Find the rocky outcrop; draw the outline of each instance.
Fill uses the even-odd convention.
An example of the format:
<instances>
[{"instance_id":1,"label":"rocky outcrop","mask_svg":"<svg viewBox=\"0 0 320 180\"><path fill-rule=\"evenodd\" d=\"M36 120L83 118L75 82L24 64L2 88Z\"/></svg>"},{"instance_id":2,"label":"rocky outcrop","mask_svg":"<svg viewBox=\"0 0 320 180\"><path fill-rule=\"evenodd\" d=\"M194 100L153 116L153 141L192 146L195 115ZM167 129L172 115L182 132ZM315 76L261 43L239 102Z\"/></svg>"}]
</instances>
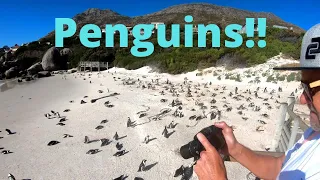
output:
<instances>
[{"instance_id":1,"label":"rocky outcrop","mask_svg":"<svg viewBox=\"0 0 320 180\"><path fill-rule=\"evenodd\" d=\"M52 47L47 50L42 59L42 62L41 62L43 70L47 71L51 71L58 70L60 62L59 62L61 58L60 57L60 53L58 49L54 47Z\"/></svg>"},{"instance_id":2,"label":"rocky outcrop","mask_svg":"<svg viewBox=\"0 0 320 180\"><path fill-rule=\"evenodd\" d=\"M101 27L105 26L105 24L124 24L134 26L132 25L154 22L174 23L181 24L185 24L184 16L188 15L192 15L194 19L193 24L203 24L201 23L210 24L216 24L224 28L228 25L235 23L243 25L247 17L258 18L267 18L268 26L279 25L287 27L293 27L294 32L306 32L303 29L295 25L285 21L279 17L272 13L266 12L255 12L228 7L220 6L214 4L204 3L192 3L188 4L182 4L169 7L153 13L140 16L132 17L133 18L123 15L122 15L109 9L101 9L91 8L81 13L75 15L73 18L77 24L78 29L86 24L95 24ZM50 33L44 38L54 37L54 31Z\"/></svg>"},{"instance_id":3,"label":"rocky outcrop","mask_svg":"<svg viewBox=\"0 0 320 180\"><path fill-rule=\"evenodd\" d=\"M29 75L33 75L39 73L37 72L43 71L42 64L39 62L35 64L28 68L27 71Z\"/></svg>"},{"instance_id":4,"label":"rocky outcrop","mask_svg":"<svg viewBox=\"0 0 320 180\"><path fill-rule=\"evenodd\" d=\"M16 77L18 74L18 69L15 67L11 67L10 69L5 72L5 75L7 79Z\"/></svg>"},{"instance_id":5,"label":"rocky outcrop","mask_svg":"<svg viewBox=\"0 0 320 180\"><path fill-rule=\"evenodd\" d=\"M1 56L0 59L0 67L2 65L5 60L4 56Z\"/></svg>"},{"instance_id":6,"label":"rocky outcrop","mask_svg":"<svg viewBox=\"0 0 320 180\"><path fill-rule=\"evenodd\" d=\"M72 50L69 48L65 48L61 50L60 53L61 56L68 56L72 55Z\"/></svg>"},{"instance_id":7,"label":"rocky outcrop","mask_svg":"<svg viewBox=\"0 0 320 180\"><path fill-rule=\"evenodd\" d=\"M77 72L77 69L75 68L68 70L67 73L70 74Z\"/></svg>"},{"instance_id":8,"label":"rocky outcrop","mask_svg":"<svg viewBox=\"0 0 320 180\"><path fill-rule=\"evenodd\" d=\"M72 50L68 48L60 49L53 47L48 48L48 46L40 46L34 47L39 43L35 43L31 45L32 47L25 46L21 47L20 51L14 54L10 52L0 53L0 80L4 75L4 78L8 79L16 77L31 77L35 78L40 77L46 77L51 75L50 71L62 70L67 70L68 64L69 56L73 54ZM43 72L41 71L48 71L50 72Z\"/></svg>"},{"instance_id":9,"label":"rocky outcrop","mask_svg":"<svg viewBox=\"0 0 320 180\"><path fill-rule=\"evenodd\" d=\"M47 77L51 76L51 73L48 71L41 71L39 72L38 73L38 78Z\"/></svg>"},{"instance_id":10,"label":"rocky outcrop","mask_svg":"<svg viewBox=\"0 0 320 180\"><path fill-rule=\"evenodd\" d=\"M12 57L13 56L11 52L8 52L4 54L5 61L6 60L10 60Z\"/></svg>"},{"instance_id":11,"label":"rocky outcrop","mask_svg":"<svg viewBox=\"0 0 320 180\"><path fill-rule=\"evenodd\" d=\"M17 60L13 61L5 61L1 64L5 67L10 68L16 66L17 66L18 62L17 64Z\"/></svg>"}]
</instances>

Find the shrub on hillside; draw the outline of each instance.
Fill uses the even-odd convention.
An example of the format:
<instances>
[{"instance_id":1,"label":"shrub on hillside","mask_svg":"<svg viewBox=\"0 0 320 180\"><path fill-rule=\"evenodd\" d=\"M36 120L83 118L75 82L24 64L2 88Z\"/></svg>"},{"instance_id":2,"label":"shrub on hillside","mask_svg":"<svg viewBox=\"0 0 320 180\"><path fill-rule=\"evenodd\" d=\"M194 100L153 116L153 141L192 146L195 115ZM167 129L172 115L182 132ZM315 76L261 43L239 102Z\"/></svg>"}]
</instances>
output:
<instances>
[{"instance_id":1,"label":"shrub on hillside","mask_svg":"<svg viewBox=\"0 0 320 180\"><path fill-rule=\"evenodd\" d=\"M296 73L290 73L287 77L287 82L291 82L296 80Z\"/></svg>"},{"instance_id":2,"label":"shrub on hillside","mask_svg":"<svg viewBox=\"0 0 320 180\"><path fill-rule=\"evenodd\" d=\"M266 81L269 82L274 82L275 80L275 78L271 75L269 76L268 77Z\"/></svg>"}]
</instances>

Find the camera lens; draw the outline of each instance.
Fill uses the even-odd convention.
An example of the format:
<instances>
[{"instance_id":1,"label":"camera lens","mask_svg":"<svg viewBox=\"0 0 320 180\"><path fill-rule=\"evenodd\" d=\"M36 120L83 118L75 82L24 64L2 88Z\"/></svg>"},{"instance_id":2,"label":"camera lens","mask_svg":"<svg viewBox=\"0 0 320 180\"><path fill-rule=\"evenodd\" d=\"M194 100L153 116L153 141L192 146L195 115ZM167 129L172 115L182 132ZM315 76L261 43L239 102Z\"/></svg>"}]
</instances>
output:
<instances>
[{"instance_id":1,"label":"camera lens","mask_svg":"<svg viewBox=\"0 0 320 180\"><path fill-rule=\"evenodd\" d=\"M188 159L192 157L191 152L189 150L189 143L185 145L180 148L180 152L181 156L185 159Z\"/></svg>"},{"instance_id":2,"label":"camera lens","mask_svg":"<svg viewBox=\"0 0 320 180\"><path fill-rule=\"evenodd\" d=\"M201 144L198 140L194 140L185 145L180 148L180 152L181 156L185 159L189 159L190 158L199 156L199 153L203 150L203 146Z\"/></svg>"},{"instance_id":3,"label":"camera lens","mask_svg":"<svg viewBox=\"0 0 320 180\"><path fill-rule=\"evenodd\" d=\"M222 130L213 126L209 126L211 127L204 128L201 132L202 133L205 135L208 140L217 150L221 149L225 145L225 141L223 136L222 134ZM195 158L199 157L200 153L200 152L204 150L204 148L197 138L196 136L195 136L193 141L189 142L188 144L184 145L180 148L180 152L181 156L185 159L188 159L193 157Z\"/></svg>"}]
</instances>

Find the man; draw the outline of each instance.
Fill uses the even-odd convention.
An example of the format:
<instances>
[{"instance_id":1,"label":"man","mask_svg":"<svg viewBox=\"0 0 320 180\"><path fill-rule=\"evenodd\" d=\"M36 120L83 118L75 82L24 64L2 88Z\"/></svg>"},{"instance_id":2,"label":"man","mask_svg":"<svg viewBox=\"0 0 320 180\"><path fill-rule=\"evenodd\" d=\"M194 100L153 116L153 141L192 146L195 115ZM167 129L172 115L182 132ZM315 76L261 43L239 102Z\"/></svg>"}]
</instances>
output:
<instances>
[{"instance_id":1,"label":"man","mask_svg":"<svg viewBox=\"0 0 320 180\"><path fill-rule=\"evenodd\" d=\"M300 67L289 67L273 68L276 70L301 70L302 77L301 81L304 91L300 98L301 104L307 104L310 110L310 128L306 130L300 140L290 149L286 153L279 157L275 157L264 155L258 155L248 148L238 142L235 137L232 129L224 122L214 124L223 130L223 134L225 138L227 146L224 154L231 156L257 176L262 179L269 180L275 179L280 180L301 180L305 179L312 180L320 180L320 23L307 31L303 39L301 51L300 63ZM195 165L194 169L200 180L226 180L227 178L225 167L217 151L201 133L196 136L206 149L200 153L200 158Z\"/></svg>"}]
</instances>

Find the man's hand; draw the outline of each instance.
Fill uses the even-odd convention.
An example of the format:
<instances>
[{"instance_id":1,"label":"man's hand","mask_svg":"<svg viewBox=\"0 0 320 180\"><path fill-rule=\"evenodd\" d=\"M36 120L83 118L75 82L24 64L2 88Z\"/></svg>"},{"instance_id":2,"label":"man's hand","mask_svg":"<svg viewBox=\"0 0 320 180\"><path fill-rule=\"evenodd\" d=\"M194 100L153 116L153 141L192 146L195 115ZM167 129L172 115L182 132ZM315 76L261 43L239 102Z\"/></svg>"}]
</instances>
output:
<instances>
[{"instance_id":1,"label":"man's hand","mask_svg":"<svg viewBox=\"0 0 320 180\"><path fill-rule=\"evenodd\" d=\"M230 127L224 122L218 122L214 124L217 127L222 129L222 132L224 136L226 142L226 146L225 147L222 151L223 154L226 155L232 155L230 156L234 157L241 152L241 149L238 142L235 137L233 133L233 129Z\"/></svg>"},{"instance_id":2,"label":"man's hand","mask_svg":"<svg viewBox=\"0 0 320 180\"><path fill-rule=\"evenodd\" d=\"M194 168L195 172L200 180L225 180L227 179L226 170L222 159L217 151L210 143L202 133L196 134L198 139L204 147L206 149L200 153L200 158L197 162Z\"/></svg>"}]
</instances>

